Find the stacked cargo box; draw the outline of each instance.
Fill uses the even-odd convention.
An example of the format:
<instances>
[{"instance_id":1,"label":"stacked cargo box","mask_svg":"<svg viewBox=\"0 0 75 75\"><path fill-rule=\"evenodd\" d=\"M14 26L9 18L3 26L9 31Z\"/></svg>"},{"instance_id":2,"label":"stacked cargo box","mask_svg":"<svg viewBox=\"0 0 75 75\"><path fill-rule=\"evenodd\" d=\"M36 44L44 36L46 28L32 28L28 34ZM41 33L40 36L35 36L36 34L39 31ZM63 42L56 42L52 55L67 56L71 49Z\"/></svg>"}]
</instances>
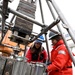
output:
<instances>
[{"instance_id":1,"label":"stacked cargo box","mask_svg":"<svg viewBox=\"0 0 75 75\"><path fill-rule=\"evenodd\" d=\"M25 15L34 19L35 17L35 13L36 7L33 3L29 3L29 2L24 0L20 0L17 10L19 12ZM21 32L25 34L31 34L33 27L33 23L30 22L26 20L19 17L16 17L14 30Z\"/></svg>"}]
</instances>

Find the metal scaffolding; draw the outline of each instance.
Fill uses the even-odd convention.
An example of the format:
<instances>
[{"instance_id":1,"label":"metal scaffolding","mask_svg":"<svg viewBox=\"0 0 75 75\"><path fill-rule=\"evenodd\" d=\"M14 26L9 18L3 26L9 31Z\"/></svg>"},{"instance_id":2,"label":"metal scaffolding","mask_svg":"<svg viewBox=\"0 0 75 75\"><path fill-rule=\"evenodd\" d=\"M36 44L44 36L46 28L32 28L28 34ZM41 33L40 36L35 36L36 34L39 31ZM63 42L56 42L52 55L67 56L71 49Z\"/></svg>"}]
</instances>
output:
<instances>
[{"instance_id":1,"label":"metal scaffolding","mask_svg":"<svg viewBox=\"0 0 75 75\"><path fill-rule=\"evenodd\" d=\"M49 52L48 43L47 36L46 36L48 31L51 30L56 33L58 33L56 31L51 29L53 27L56 25L57 25L59 31L62 36L64 41L69 53L74 65L75 65L75 60L72 54L71 50L70 50L66 40L65 39L64 34L63 36L62 29L60 27L59 22L61 21L67 31L70 35L74 43L75 43L75 38L73 34L73 32L71 28L65 18L56 4L54 0L46 0L48 6L52 15L54 20L50 25L46 25L45 23L43 11L42 7L41 3L42 5L41 0L39 0L40 11L41 15L42 23L38 22L34 19L26 15L12 9L8 7L8 4L9 0L3 0L3 5L0 5L0 8L3 10L1 11L0 12L2 12L2 40L4 36L4 32L5 28L4 30L5 24L5 20L6 20L8 16L8 12L14 14L14 15L19 17L23 19L31 22L41 27L42 27L42 29L40 33L32 39L31 40L27 40L23 38L20 39L23 39L25 41L31 42L30 43L34 41L40 36L43 34L45 34L45 40L47 48L48 56L50 60ZM51 4L54 8L58 16L58 17L57 19L53 11L51 6L50 6ZM32 1L30 0L28 1L33 2L33 0Z\"/></svg>"}]
</instances>

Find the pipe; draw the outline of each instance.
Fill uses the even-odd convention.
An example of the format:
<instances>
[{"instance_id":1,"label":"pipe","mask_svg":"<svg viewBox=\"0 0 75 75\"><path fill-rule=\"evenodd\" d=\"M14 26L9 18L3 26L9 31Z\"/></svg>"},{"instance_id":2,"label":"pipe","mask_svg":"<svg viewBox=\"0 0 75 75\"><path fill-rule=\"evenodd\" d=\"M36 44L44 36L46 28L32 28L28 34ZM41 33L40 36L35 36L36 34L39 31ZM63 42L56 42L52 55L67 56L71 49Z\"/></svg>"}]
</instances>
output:
<instances>
[{"instance_id":1,"label":"pipe","mask_svg":"<svg viewBox=\"0 0 75 75\"><path fill-rule=\"evenodd\" d=\"M7 14L8 2L8 0L3 0L2 13L2 37L1 42L3 40L5 27L5 21L7 18L5 17L9 16Z\"/></svg>"},{"instance_id":2,"label":"pipe","mask_svg":"<svg viewBox=\"0 0 75 75\"><path fill-rule=\"evenodd\" d=\"M54 26L58 24L60 22L59 18L57 19L53 22L47 27L43 30L42 31L42 32L37 35L37 37L36 37L32 40L30 41L35 41L38 37L47 32L49 30Z\"/></svg>"},{"instance_id":3,"label":"pipe","mask_svg":"<svg viewBox=\"0 0 75 75\"><path fill-rule=\"evenodd\" d=\"M57 13L59 17L64 24L64 26L65 24L67 28L66 29L70 35L72 39L74 42L75 44L75 37L73 32L69 24L60 10L54 0L49 0L53 6Z\"/></svg>"},{"instance_id":4,"label":"pipe","mask_svg":"<svg viewBox=\"0 0 75 75\"><path fill-rule=\"evenodd\" d=\"M73 57L73 55L66 41L65 36L64 36L61 28L59 24L57 26L63 38L65 44L69 53L72 60L75 66L75 61ZM52 10L50 3L49 5L49 1L48 3L47 0L46 1L51 12L54 19L56 19L55 14L54 16L53 8Z\"/></svg>"},{"instance_id":5,"label":"pipe","mask_svg":"<svg viewBox=\"0 0 75 75\"><path fill-rule=\"evenodd\" d=\"M47 51L48 55L48 59L46 63L46 64L50 62L50 57L48 44L47 35L46 37L47 33L45 33L45 38ZM42 7L42 3L41 0L39 0L40 9L42 20L43 24L45 24L44 16ZM44 28L43 27L43 29L44 29Z\"/></svg>"},{"instance_id":6,"label":"pipe","mask_svg":"<svg viewBox=\"0 0 75 75\"><path fill-rule=\"evenodd\" d=\"M24 19L34 23L42 27L46 25L43 25L43 24L36 21L32 18L25 15L19 12L9 8L9 12L10 12Z\"/></svg>"}]
</instances>

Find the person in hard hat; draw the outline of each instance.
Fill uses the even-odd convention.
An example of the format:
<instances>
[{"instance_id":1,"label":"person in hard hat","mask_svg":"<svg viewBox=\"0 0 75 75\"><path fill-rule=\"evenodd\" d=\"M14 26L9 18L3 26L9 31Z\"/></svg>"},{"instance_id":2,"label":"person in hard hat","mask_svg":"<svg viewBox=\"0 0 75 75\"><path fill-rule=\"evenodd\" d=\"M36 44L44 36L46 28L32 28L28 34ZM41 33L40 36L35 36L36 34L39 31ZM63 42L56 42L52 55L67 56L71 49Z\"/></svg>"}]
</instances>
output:
<instances>
[{"instance_id":1,"label":"person in hard hat","mask_svg":"<svg viewBox=\"0 0 75 75\"><path fill-rule=\"evenodd\" d=\"M47 58L47 53L43 46L42 45L43 42L39 40L35 40L34 44L30 47L26 54L27 61L30 62L40 62L45 63ZM43 39L41 36L39 37L42 39Z\"/></svg>"},{"instance_id":2,"label":"person in hard hat","mask_svg":"<svg viewBox=\"0 0 75 75\"><path fill-rule=\"evenodd\" d=\"M47 67L47 71L49 75L73 75L72 72L72 62L70 56L66 47L62 39L62 36L60 34L56 34L52 32L50 32L49 37L51 38L48 38L52 41L53 49L51 51L51 60L50 58L51 64L50 63Z\"/></svg>"}]
</instances>

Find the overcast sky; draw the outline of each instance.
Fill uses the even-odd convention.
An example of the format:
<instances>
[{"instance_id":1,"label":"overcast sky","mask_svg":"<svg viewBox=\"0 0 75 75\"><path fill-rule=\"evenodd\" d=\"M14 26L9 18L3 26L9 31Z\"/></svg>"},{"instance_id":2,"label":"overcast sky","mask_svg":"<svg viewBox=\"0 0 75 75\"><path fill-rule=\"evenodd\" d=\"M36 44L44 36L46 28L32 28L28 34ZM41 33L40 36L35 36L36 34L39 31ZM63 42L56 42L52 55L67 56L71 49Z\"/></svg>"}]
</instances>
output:
<instances>
[{"instance_id":1,"label":"overcast sky","mask_svg":"<svg viewBox=\"0 0 75 75\"><path fill-rule=\"evenodd\" d=\"M54 0L56 3L61 11L62 12L69 24L72 27L73 30L75 30L75 8L74 7L75 7L75 0ZM45 0L42 0L43 12L44 13L45 24L48 25L53 22L53 19L48 8L48 7L46 3ZM35 16L37 21L42 23L42 21L41 21L40 10L38 5L39 5L37 1L37 10L36 10ZM19 0L13 0L13 2L9 4L9 7L13 9L16 10L17 6L19 2ZM33 30L37 32L36 30L36 26L35 25ZM38 0L37 0L38 1ZM40 29L39 30L40 30ZM40 32L40 31L39 32Z\"/></svg>"},{"instance_id":2,"label":"overcast sky","mask_svg":"<svg viewBox=\"0 0 75 75\"><path fill-rule=\"evenodd\" d=\"M72 28L74 31L75 26L74 28L75 24L75 9L74 11L75 3L74 5L75 1L73 0L54 0L63 14L68 22L69 24ZM53 22L53 19L51 15L47 5L45 1L46 0L43 0L42 4L43 8L44 17L45 21L45 24L49 25L49 24ZM40 14L39 9L39 7L37 7L36 14L36 21L37 19L40 23L41 21L40 15L37 14ZM37 5L38 5L38 4L37 3Z\"/></svg>"}]
</instances>

